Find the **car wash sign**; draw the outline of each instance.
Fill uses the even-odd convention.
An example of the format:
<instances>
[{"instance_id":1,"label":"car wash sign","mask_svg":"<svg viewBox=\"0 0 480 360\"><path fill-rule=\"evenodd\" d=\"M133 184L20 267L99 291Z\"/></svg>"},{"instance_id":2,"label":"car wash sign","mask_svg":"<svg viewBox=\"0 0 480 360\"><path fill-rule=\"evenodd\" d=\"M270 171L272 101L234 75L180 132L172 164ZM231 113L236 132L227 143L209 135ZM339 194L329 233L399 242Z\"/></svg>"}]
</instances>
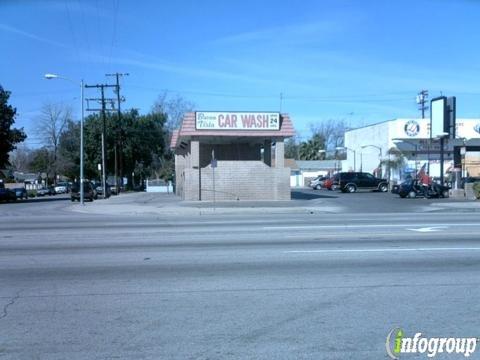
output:
<instances>
[{"instance_id":1,"label":"car wash sign","mask_svg":"<svg viewBox=\"0 0 480 360\"><path fill-rule=\"evenodd\" d=\"M280 130L280 114L272 112L196 112L195 114L197 130L258 130Z\"/></svg>"}]
</instances>

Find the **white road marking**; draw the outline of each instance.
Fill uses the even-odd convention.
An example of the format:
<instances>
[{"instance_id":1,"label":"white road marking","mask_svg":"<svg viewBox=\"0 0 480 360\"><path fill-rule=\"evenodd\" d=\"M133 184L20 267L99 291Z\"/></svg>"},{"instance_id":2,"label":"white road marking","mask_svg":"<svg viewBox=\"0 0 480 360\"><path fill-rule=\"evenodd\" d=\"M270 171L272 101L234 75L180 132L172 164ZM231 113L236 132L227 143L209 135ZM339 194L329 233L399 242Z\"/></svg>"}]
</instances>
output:
<instances>
[{"instance_id":1,"label":"white road marking","mask_svg":"<svg viewBox=\"0 0 480 360\"><path fill-rule=\"evenodd\" d=\"M455 247L435 248L383 248L361 249L336 249L314 250L299 250L283 251L283 253L333 253L370 253L393 252L424 252L457 251L480 251L480 247Z\"/></svg>"},{"instance_id":2,"label":"white road marking","mask_svg":"<svg viewBox=\"0 0 480 360\"><path fill-rule=\"evenodd\" d=\"M414 229L405 229L407 230L419 232L434 232L443 230L449 228L446 226L437 226L433 227L426 227Z\"/></svg>"},{"instance_id":3,"label":"white road marking","mask_svg":"<svg viewBox=\"0 0 480 360\"><path fill-rule=\"evenodd\" d=\"M274 226L266 226L262 228L265 230L291 230L314 229L330 229L361 228L394 228L392 227L401 228L409 227L412 225L406 224L339 224L335 225L314 225ZM473 227L480 227L480 223L451 223L453 224L446 223L448 224L418 224L415 226L430 227L466 227L464 226Z\"/></svg>"}]
</instances>

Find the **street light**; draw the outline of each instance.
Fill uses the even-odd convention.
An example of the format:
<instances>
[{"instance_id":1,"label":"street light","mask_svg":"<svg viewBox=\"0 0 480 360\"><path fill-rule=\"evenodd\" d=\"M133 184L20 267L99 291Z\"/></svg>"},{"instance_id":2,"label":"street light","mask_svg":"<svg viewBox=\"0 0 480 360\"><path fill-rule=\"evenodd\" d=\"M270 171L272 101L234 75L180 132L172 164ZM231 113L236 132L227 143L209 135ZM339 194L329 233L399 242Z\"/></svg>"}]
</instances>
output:
<instances>
[{"instance_id":1,"label":"street light","mask_svg":"<svg viewBox=\"0 0 480 360\"><path fill-rule=\"evenodd\" d=\"M362 147L360 148L364 149L368 147L372 147L377 149L378 151L379 149L379 158L381 162L382 156L382 148L376 145L370 144L367 145L360 146ZM382 166L380 164L380 170L382 170ZM362 158L362 161L363 163L363 159ZM383 170L382 173L383 175ZM363 157L363 155L361 156Z\"/></svg>"},{"instance_id":2,"label":"street light","mask_svg":"<svg viewBox=\"0 0 480 360\"><path fill-rule=\"evenodd\" d=\"M379 156L381 160L382 156L382 148L378 146L370 144L368 145L364 145L360 147L363 149L367 147L373 147L379 150Z\"/></svg>"},{"instance_id":3,"label":"street light","mask_svg":"<svg viewBox=\"0 0 480 360\"><path fill-rule=\"evenodd\" d=\"M345 147L336 147L336 150L341 151L346 151L344 150L351 151L352 151L354 155L354 171L356 171L356 151L347 147L343 146Z\"/></svg>"},{"instance_id":4,"label":"street light","mask_svg":"<svg viewBox=\"0 0 480 360\"><path fill-rule=\"evenodd\" d=\"M84 205L84 190L83 186L84 178L84 151L83 147L84 141L83 127L84 121L84 83L83 78L80 82L81 94L81 110L80 133L80 201L81 205ZM62 79L73 83L78 85L78 82L72 80L55 74L48 73L44 75L45 79L51 80L52 79Z\"/></svg>"}]
</instances>

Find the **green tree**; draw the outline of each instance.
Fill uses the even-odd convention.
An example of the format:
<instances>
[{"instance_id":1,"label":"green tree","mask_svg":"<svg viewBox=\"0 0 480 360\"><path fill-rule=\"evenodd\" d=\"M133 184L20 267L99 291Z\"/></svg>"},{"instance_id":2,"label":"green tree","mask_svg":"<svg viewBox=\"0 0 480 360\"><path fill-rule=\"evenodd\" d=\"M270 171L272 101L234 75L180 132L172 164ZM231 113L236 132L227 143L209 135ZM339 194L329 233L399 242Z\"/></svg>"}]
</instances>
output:
<instances>
[{"instance_id":1,"label":"green tree","mask_svg":"<svg viewBox=\"0 0 480 360\"><path fill-rule=\"evenodd\" d=\"M285 150L284 148L285 154L285 158L290 158L297 159L299 158L300 146L296 136L291 138L290 138L285 141Z\"/></svg>"},{"instance_id":2,"label":"green tree","mask_svg":"<svg viewBox=\"0 0 480 360\"><path fill-rule=\"evenodd\" d=\"M11 163L9 163L9 153L16 148L16 144L24 141L27 137L23 130L23 128L21 129L12 128L15 121L16 113L16 109L7 103L10 96L10 92L3 89L3 88L0 84L0 168L4 168Z\"/></svg>"},{"instance_id":3,"label":"green tree","mask_svg":"<svg viewBox=\"0 0 480 360\"><path fill-rule=\"evenodd\" d=\"M299 152L301 160L321 160L325 159L325 152L320 151L325 149L326 142L324 137L320 134L314 134L311 139L307 141L300 144Z\"/></svg>"},{"instance_id":4,"label":"green tree","mask_svg":"<svg viewBox=\"0 0 480 360\"><path fill-rule=\"evenodd\" d=\"M158 113L151 113L141 116L138 111L134 109L122 113L120 125L116 114L107 114L105 122L106 134L105 138L106 148L106 166L107 174L113 174L115 170L115 143L118 143L117 156L121 167L131 183L132 172L140 181L150 175L156 159L163 158L166 151L165 130L165 115ZM100 114L93 114L86 118L84 131L85 137L85 173L87 178L99 178L100 174L97 167L101 162L101 137L103 122Z\"/></svg>"},{"instance_id":5,"label":"green tree","mask_svg":"<svg viewBox=\"0 0 480 360\"><path fill-rule=\"evenodd\" d=\"M50 149L46 147L41 147L43 148L37 149L32 151L30 164L29 165L30 170L36 173L45 173L48 179L52 179L54 171L52 165L52 161L53 155Z\"/></svg>"},{"instance_id":6,"label":"green tree","mask_svg":"<svg viewBox=\"0 0 480 360\"><path fill-rule=\"evenodd\" d=\"M80 167L80 123L72 120L68 120L62 133L60 134L58 146L58 158L57 160L59 172L66 176L72 180L79 179Z\"/></svg>"},{"instance_id":7,"label":"green tree","mask_svg":"<svg viewBox=\"0 0 480 360\"><path fill-rule=\"evenodd\" d=\"M139 164L141 164L141 178L143 179L151 173L151 166L155 156L163 157L164 153L167 151L166 146L166 139L164 126L166 119L165 115L161 113L151 113L146 115L140 116L136 110L131 110L128 116L124 116L127 123L125 125L125 135L123 143L124 167L128 174L132 172L137 168L137 175L139 170Z\"/></svg>"}]
</instances>

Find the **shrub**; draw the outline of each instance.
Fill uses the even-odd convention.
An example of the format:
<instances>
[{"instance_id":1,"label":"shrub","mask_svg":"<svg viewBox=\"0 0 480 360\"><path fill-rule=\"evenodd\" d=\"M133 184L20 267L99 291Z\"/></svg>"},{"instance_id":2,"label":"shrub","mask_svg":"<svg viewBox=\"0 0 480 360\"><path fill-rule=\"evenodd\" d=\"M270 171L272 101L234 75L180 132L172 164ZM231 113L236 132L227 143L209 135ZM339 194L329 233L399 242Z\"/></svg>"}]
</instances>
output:
<instances>
[{"instance_id":1,"label":"shrub","mask_svg":"<svg viewBox=\"0 0 480 360\"><path fill-rule=\"evenodd\" d=\"M480 182L475 182L473 185L473 190L477 199L480 199Z\"/></svg>"},{"instance_id":2,"label":"shrub","mask_svg":"<svg viewBox=\"0 0 480 360\"><path fill-rule=\"evenodd\" d=\"M27 193L28 197L31 198L36 196L36 191L34 190L28 190Z\"/></svg>"}]
</instances>

